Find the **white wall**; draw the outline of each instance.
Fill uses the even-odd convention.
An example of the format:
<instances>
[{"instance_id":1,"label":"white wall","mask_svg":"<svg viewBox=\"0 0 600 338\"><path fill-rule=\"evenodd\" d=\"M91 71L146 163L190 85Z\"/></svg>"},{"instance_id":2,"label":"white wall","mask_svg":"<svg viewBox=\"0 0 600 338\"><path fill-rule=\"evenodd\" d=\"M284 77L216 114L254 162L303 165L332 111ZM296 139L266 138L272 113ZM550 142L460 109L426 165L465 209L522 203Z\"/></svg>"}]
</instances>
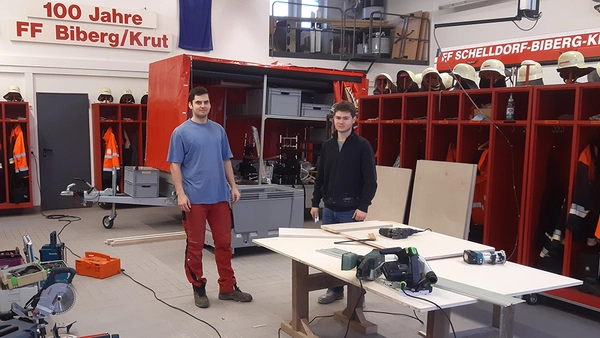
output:
<instances>
[{"instance_id":1,"label":"white wall","mask_svg":"<svg viewBox=\"0 0 600 338\"><path fill-rule=\"evenodd\" d=\"M37 156L37 137L35 92L88 93L92 103L103 86L110 86L117 100L123 88L131 88L137 100L147 88L148 63L183 53L262 63L278 62L306 66L342 69L346 63L339 61L300 59L272 58L268 56L269 39L268 32L269 0L212 0L212 25L214 50L206 54L182 50L176 47L178 38L178 1L138 0L121 1L113 0L103 0L100 6L137 10L145 9L158 14L157 30L173 34L173 49L171 53L158 52L9 41L8 28L15 21L27 18L28 7L18 0L0 0L0 94L11 84L19 85L26 100L32 105L32 119L31 130L32 148ZM442 48L545 34L550 34L598 27L600 16L592 7L594 3L590 0L569 0L568 9L565 0L541 0L542 19L532 32L521 32L511 23L486 24L475 27L442 28L438 30L437 35ZM441 11L436 7L454 0L387 0L388 12L407 13L418 10L431 11L432 23L478 19L515 15L517 0L491 0L459 10ZM368 75L371 80L380 72L394 74L401 69L410 69L419 73L424 67L393 64L375 64ZM86 0L71 0L78 5L97 5L98 1ZM349 68L366 69L367 64L351 62ZM34 189L34 202L37 206L40 200L36 185ZM547 77L556 76L552 68L546 68ZM432 42L431 55L435 55L436 48ZM520 22L527 28L531 22ZM33 168L32 173L37 176L37 168ZM341 0L330 0L334 5Z\"/></svg>"}]
</instances>

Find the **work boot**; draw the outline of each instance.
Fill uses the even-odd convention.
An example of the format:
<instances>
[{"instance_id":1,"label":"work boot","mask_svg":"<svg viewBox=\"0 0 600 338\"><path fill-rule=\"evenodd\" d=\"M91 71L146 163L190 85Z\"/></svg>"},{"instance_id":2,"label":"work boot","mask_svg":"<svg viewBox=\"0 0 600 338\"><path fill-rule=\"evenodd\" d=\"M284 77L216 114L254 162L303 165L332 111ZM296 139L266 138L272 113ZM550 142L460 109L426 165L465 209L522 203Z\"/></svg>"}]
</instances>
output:
<instances>
[{"instance_id":1,"label":"work boot","mask_svg":"<svg viewBox=\"0 0 600 338\"><path fill-rule=\"evenodd\" d=\"M248 302L252 301L252 297L249 293L243 292L238 288L237 284L236 283L234 286L234 291L227 293L219 292L218 296L220 300L231 300L239 302Z\"/></svg>"},{"instance_id":2,"label":"work boot","mask_svg":"<svg viewBox=\"0 0 600 338\"><path fill-rule=\"evenodd\" d=\"M199 287L193 285L194 297L195 305L200 308L208 308L210 304L208 298L206 294L205 286Z\"/></svg>"},{"instance_id":3,"label":"work boot","mask_svg":"<svg viewBox=\"0 0 600 338\"><path fill-rule=\"evenodd\" d=\"M326 294L323 295L318 298L318 303L321 304L328 304L333 302L336 300L340 300L344 298L344 294L342 291L341 293L335 292L331 290L327 290Z\"/></svg>"}]
</instances>

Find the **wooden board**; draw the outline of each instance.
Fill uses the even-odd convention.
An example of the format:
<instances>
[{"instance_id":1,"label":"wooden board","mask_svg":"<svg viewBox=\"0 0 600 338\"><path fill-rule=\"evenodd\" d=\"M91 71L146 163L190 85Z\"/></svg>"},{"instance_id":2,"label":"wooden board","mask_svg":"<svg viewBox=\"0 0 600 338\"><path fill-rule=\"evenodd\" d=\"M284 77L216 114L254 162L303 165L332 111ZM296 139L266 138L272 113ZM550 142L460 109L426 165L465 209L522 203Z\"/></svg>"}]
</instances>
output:
<instances>
[{"instance_id":1,"label":"wooden board","mask_svg":"<svg viewBox=\"0 0 600 338\"><path fill-rule=\"evenodd\" d=\"M368 233L374 233L377 240L361 242L364 244L380 249L396 247L415 247L422 256L428 260L438 259L461 256L465 250L489 251L494 249L493 247L476 243L435 232L430 231L426 231L414 234L405 239L393 239L379 235L379 228L375 229L368 229L345 231L339 233L350 239L357 239L368 238ZM416 228L393 222L393 227ZM352 251L352 247L359 244L350 243L346 245L348 251Z\"/></svg>"},{"instance_id":2,"label":"wooden board","mask_svg":"<svg viewBox=\"0 0 600 338\"><path fill-rule=\"evenodd\" d=\"M476 164L471 164L419 160L417 162L409 220L409 225L421 228L430 228L434 231L454 237L466 239L468 236L476 174Z\"/></svg>"},{"instance_id":3,"label":"wooden board","mask_svg":"<svg viewBox=\"0 0 600 338\"><path fill-rule=\"evenodd\" d=\"M426 60L427 54L426 50L429 48L429 42L424 40L427 39L430 27L430 23L429 19L430 13L428 12L423 12L422 17L419 34L419 40L417 45L417 49L416 60Z\"/></svg>"},{"instance_id":4,"label":"wooden board","mask_svg":"<svg viewBox=\"0 0 600 338\"><path fill-rule=\"evenodd\" d=\"M326 238L334 240L342 240L346 238L341 235L319 229L292 228L279 228L279 237L300 238Z\"/></svg>"},{"instance_id":5,"label":"wooden board","mask_svg":"<svg viewBox=\"0 0 600 338\"><path fill-rule=\"evenodd\" d=\"M418 11L411 14L415 17L409 17L404 33L405 35L405 44L403 54L401 58L407 60L416 60L418 43L418 39L420 35L421 21L422 11Z\"/></svg>"},{"instance_id":6,"label":"wooden board","mask_svg":"<svg viewBox=\"0 0 600 338\"><path fill-rule=\"evenodd\" d=\"M406 207L411 180L412 171L411 169L376 166L378 186L376 194L368 211L366 220L388 220L403 223L404 219Z\"/></svg>"},{"instance_id":7,"label":"wooden board","mask_svg":"<svg viewBox=\"0 0 600 338\"><path fill-rule=\"evenodd\" d=\"M321 225L321 229L334 233L339 233L343 231L352 230L367 229L365 230L372 229L377 229L381 227L387 227L391 226L392 222L387 222L372 220L370 221L356 222L344 223Z\"/></svg>"}]
</instances>

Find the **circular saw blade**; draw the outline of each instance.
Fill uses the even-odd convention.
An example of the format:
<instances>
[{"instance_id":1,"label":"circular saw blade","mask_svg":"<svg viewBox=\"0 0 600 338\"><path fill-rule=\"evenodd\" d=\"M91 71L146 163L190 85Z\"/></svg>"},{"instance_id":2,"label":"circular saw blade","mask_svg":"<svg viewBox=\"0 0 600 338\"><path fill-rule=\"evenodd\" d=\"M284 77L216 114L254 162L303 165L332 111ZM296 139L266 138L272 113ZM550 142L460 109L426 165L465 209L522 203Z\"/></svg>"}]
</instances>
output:
<instances>
[{"instance_id":1,"label":"circular saw blade","mask_svg":"<svg viewBox=\"0 0 600 338\"><path fill-rule=\"evenodd\" d=\"M70 284L62 283L57 283L52 286L60 287L61 288L56 294L53 300L52 299L52 304L54 308L54 313L58 314L66 312L72 308L75 302L76 296L74 290Z\"/></svg>"}]
</instances>

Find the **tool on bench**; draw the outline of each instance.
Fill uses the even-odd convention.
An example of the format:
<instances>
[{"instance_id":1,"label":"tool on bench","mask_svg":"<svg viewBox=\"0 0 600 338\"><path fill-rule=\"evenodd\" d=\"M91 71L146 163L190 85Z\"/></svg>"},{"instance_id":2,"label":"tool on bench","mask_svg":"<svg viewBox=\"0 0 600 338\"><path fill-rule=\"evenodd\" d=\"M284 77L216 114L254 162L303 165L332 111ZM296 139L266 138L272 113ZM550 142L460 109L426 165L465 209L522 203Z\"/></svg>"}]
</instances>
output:
<instances>
[{"instance_id":1,"label":"tool on bench","mask_svg":"<svg viewBox=\"0 0 600 338\"><path fill-rule=\"evenodd\" d=\"M481 265L485 263L494 265L495 264L504 264L507 258L504 250L496 251L482 251L468 250L464 250L463 257L464 261L469 264L474 264Z\"/></svg>"},{"instance_id":2,"label":"tool on bench","mask_svg":"<svg viewBox=\"0 0 600 338\"><path fill-rule=\"evenodd\" d=\"M375 234L373 233L369 233L367 236L369 237L365 239L359 239L340 241L334 242L334 244L339 244L356 242L375 241L376 239Z\"/></svg>"},{"instance_id":3,"label":"tool on bench","mask_svg":"<svg viewBox=\"0 0 600 338\"><path fill-rule=\"evenodd\" d=\"M423 257L419 255L416 248L412 247L403 248L397 247L385 249L375 249L363 256L353 253L343 254L341 270L350 270L356 267L356 276L358 279L371 281L375 280L383 274L388 281L399 283L401 289L414 292L431 292L434 284L437 282L437 276ZM395 259L386 261L386 255L395 255Z\"/></svg>"},{"instance_id":4,"label":"tool on bench","mask_svg":"<svg viewBox=\"0 0 600 338\"><path fill-rule=\"evenodd\" d=\"M379 230L379 234L385 237L386 237L393 239L404 239L416 233L423 232L423 230L419 230L411 228L401 228L398 227L394 228L380 228Z\"/></svg>"}]
</instances>

